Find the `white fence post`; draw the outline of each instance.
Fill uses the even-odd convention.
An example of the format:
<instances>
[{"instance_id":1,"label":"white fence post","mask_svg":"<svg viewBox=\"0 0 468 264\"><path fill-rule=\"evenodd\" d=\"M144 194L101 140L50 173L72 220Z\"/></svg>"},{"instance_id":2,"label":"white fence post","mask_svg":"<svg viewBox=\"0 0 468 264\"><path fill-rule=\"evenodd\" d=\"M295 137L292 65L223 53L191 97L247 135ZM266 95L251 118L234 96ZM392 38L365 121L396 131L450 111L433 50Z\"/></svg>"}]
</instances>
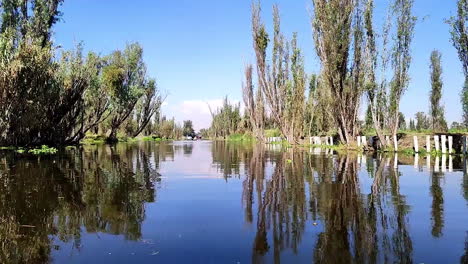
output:
<instances>
[{"instance_id":1,"label":"white fence post","mask_svg":"<svg viewBox=\"0 0 468 264\"><path fill-rule=\"evenodd\" d=\"M417 136L413 136L414 145L414 149L415 153L419 153L418 138Z\"/></svg>"},{"instance_id":2,"label":"white fence post","mask_svg":"<svg viewBox=\"0 0 468 264\"><path fill-rule=\"evenodd\" d=\"M443 154L447 153L446 152L446 135L441 135L441 149Z\"/></svg>"},{"instance_id":3,"label":"white fence post","mask_svg":"<svg viewBox=\"0 0 468 264\"><path fill-rule=\"evenodd\" d=\"M331 135L330 140L330 144L333 146L334 145L333 138Z\"/></svg>"},{"instance_id":4,"label":"white fence post","mask_svg":"<svg viewBox=\"0 0 468 264\"><path fill-rule=\"evenodd\" d=\"M435 135L434 134L435 149L438 153L440 149L439 146L439 136Z\"/></svg>"},{"instance_id":5,"label":"white fence post","mask_svg":"<svg viewBox=\"0 0 468 264\"><path fill-rule=\"evenodd\" d=\"M453 149L453 136L448 136L448 150L449 154L451 154Z\"/></svg>"},{"instance_id":6,"label":"white fence post","mask_svg":"<svg viewBox=\"0 0 468 264\"><path fill-rule=\"evenodd\" d=\"M359 135L357 138L357 144L359 148L361 145L361 138Z\"/></svg>"},{"instance_id":7,"label":"white fence post","mask_svg":"<svg viewBox=\"0 0 468 264\"><path fill-rule=\"evenodd\" d=\"M431 138L430 136L426 136L426 149L428 153L431 152L431 143L430 138Z\"/></svg>"},{"instance_id":8,"label":"white fence post","mask_svg":"<svg viewBox=\"0 0 468 264\"><path fill-rule=\"evenodd\" d=\"M367 143L366 136L362 136L361 139L361 141L364 147L368 146L367 145Z\"/></svg>"},{"instance_id":9,"label":"white fence post","mask_svg":"<svg viewBox=\"0 0 468 264\"><path fill-rule=\"evenodd\" d=\"M398 151L398 147L397 136L395 135L393 136L394 144L394 149L396 153Z\"/></svg>"}]
</instances>

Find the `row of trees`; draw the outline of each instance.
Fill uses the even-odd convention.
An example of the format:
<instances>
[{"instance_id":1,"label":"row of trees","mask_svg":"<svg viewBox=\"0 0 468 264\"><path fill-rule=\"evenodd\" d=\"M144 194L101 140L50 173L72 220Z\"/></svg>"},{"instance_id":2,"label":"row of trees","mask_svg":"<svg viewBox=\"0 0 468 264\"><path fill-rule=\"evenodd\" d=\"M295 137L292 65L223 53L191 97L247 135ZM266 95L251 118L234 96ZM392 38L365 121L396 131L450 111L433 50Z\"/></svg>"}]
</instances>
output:
<instances>
[{"instance_id":1,"label":"row of trees","mask_svg":"<svg viewBox=\"0 0 468 264\"><path fill-rule=\"evenodd\" d=\"M128 136L135 136L142 133L158 112L164 99L157 87L155 80L148 77L143 59L143 48L137 43L130 43L122 50L117 50L106 56L101 56L93 52L84 55L81 43L72 51L62 51L52 42L53 26L60 20L61 14L59 7L64 0L1 0L0 8L0 145L28 146L45 144L52 145L76 143L82 139L88 131L107 133L108 140L112 142L117 140L117 132L123 130L132 132Z\"/></svg>"},{"instance_id":2,"label":"row of trees","mask_svg":"<svg viewBox=\"0 0 468 264\"><path fill-rule=\"evenodd\" d=\"M341 141L346 144L352 143L363 127L358 118L361 99L365 96L368 106L366 121L371 125L385 146L385 135L396 135L399 129L407 125L399 109L400 102L410 82L409 70L412 61L411 48L417 18L412 14L414 0L391 0L385 21L379 31L374 25L374 0L312 0L313 6L312 24L315 49L321 63L320 73L307 75L304 69L304 60L301 50L297 45L297 32L289 42L281 31L278 6L273 6L273 35L272 40L261 18L261 6L257 3L252 4L252 27L253 45L256 60L254 65L246 65L243 86L243 97L249 126L256 138L263 140L266 119L270 119L288 141L295 142L302 136L337 132ZM430 56L430 74L431 86L428 128L439 131L448 129L444 114L444 108L441 102L443 83L442 78L441 53L435 49ZM466 75L468 71L467 51L468 41L466 23L468 11L467 0L458 0L458 15L449 20L452 30L452 42L457 49ZM464 112L468 114L468 88L464 88L462 95ZM256 76L257 85L253 85ZM468 119L463 123L468 126Z\"/></svg>"}]
</instances>

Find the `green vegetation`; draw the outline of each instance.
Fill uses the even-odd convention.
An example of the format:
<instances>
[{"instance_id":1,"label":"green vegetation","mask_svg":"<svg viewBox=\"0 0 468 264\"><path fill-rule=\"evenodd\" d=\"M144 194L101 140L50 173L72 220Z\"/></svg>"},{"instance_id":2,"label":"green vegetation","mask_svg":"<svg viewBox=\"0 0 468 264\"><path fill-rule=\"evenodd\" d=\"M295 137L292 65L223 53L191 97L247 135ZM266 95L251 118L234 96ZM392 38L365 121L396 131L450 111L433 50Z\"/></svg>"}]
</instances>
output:
<instances>
[{"instance_id":1,"label":"green vegetation","mask_svg":"<svg viewBox=\"0 0 468 264\"><path fill-rule=\"evenodd\" d=\"M28 153L36 155L49 155L57 153L58 150L56 148L45 146L47 145L42 145L41 148L36 148L30 149L29 148Z\"/></svg>"},{"instance_id":2,"label":"green vegetation","mask_svg":"<svg viewBox=\"0 0 468 264\"><path fill-rule=\"evenodd\" d=\"M461 94L461 101L463 109L463 118L464 126L468 128L468 38L467 34L468 30L468 0L458 0L457 5L457 15L453 17L448 21L451 27L451 40L454 46L458 52L459 58L462 64L462 68L465 76L465 82Z\"/></svg>"},{"instance_id":3,"label":"green vegetation","mask_svg":"<svg viewBox=\"0 0 468 264\"><path fill-rule=\"evenodd\" d=\"M255 141L255 138L250 134L238 134L234 133L236 134L232 134L227 137L227 141L236 142L251 142Z\"/></svg>"},{"instance_id":4,"label":"green vegetation","mask_svg":"<svg viewBox=\"0 0 468 264\"><path fill-rule=\"evenodd\" d=\"M157 88L155 81L147 76L145 64L143 60L143 48L137 43L130 43L122 50L117 50L106 56L100 56L93 52L83 55L83 44L79 43L74 50L63 50L53 43L53 26L62 19L59 9L64 0L26 0L22 1L2 0L0 4L0 98L0 145L6 146L27 147L46 145L60 145L75 144L82 140L88 132L107 134L106 139L110 142L116 141L118 132L134 137L142 133L151 134L147 127L159 113L160 105L164 99Z\"/></svg>"}]
</instances>

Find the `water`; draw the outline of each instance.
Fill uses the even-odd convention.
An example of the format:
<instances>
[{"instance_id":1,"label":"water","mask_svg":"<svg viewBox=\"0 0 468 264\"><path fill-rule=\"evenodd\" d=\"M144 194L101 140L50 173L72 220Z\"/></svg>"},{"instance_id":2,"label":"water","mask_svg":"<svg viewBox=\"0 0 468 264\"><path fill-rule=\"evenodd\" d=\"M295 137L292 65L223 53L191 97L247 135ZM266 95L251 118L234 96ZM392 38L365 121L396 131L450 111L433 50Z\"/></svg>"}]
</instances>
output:
<instances>
[{"instance_id":1,"label":"water","mask_svg":"<svg viewBox=\"0 0 468 264\"><path fill-rule=\"evenodd\" d=\"M460 158L434 159L386 156L335 155L318 150L301 149L280 151L278 147L248 146L206 141L202 142L175 142L171 144L159 144L151 142L118 145L112 148L104 145L66 151L55 157L20 157L10 153L0 153L0 263L247 263L468 263L468 176L463 173L464 164Z\"/></svg>"}]
</instances>

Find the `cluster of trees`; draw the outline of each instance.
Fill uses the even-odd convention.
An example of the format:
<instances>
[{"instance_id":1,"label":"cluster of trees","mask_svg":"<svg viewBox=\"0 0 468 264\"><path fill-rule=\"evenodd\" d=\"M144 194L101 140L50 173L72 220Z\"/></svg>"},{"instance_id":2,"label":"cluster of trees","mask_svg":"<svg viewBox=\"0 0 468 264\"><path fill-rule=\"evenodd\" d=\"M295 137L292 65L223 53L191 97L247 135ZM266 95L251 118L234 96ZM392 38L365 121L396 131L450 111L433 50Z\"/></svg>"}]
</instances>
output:
<instances>
[{"instance_id":1,"label":"cluster of trees","mask_svg":"<svg viewBox=\"0 0 468 264\"><path fill-rule=\"evenodd\" d=\"M293 33L291 40L287 40L281 31L279 10L277 6L273 6L273 33L271 38L261 18L261 6L257 3L252 4L252 27L253 45L256 60L254 65L246 65L245 70L245 78L242 87L248 127L258 139L263 140L266 120L272 120L274 125L289 142L297 142L301 136L332 133L337 133L342 143L350 145L365 126L374 128L383 145L387 145L384 135L396 135L399 129L406 129L406 120L399 110L400 101L408 87L410 80L409 71L412 60L411 47L417 19L413 14L414 0L392 0L388 7L386 18L381 29L374 27L374 0L312 0L313 5L312 24L315 49L321 63L321 71L317 74L306 74L301 50L297 45L297 33ZM444 115L444 108L441 102L443 83L442 78L441 53L435 49L430 56L430 71L431 89L429 97L430 107L428 116L418 113L415 129L419 127L442 131L448 128ZM458 0L458 15L449 20L452 28L452 41L460 56L466 77L468 74L468 42L466 22L468 18L468 7L467 0ZM363 97L367 99L368 108L365 123L358 121L359 108ZM465 116L468 116L468 80L462 93ZM468 126L468 118L465 118L464 127ZM256 78L257 85L253 85Z\"/></svg>"},{"instance_id":2,"label":"cluster of trees","mask_svg":"<svg viewBox=\"0 0 468 264\"><path fill-rule=\"evenodd\" d=\"M52 43L53 27L60 19L61 15L59 8L64 0L1 0L0 8L0 145L28 146L45 144L49 145L70 144L78 142L89 132L98 132L107 133L108 140L112 142L117 140L117 132L121 131L130 136L136 136L143 132L149 133L148 126L159 112L161 104L164 99L157 87L155 80L148 77L143 59L143 48L137 43L130 43L122 50L117 50L106 56L101 56L93 52L84 55L82 44L78 44L74 50L64 51Z\"/></svg>"}]
</instances>

